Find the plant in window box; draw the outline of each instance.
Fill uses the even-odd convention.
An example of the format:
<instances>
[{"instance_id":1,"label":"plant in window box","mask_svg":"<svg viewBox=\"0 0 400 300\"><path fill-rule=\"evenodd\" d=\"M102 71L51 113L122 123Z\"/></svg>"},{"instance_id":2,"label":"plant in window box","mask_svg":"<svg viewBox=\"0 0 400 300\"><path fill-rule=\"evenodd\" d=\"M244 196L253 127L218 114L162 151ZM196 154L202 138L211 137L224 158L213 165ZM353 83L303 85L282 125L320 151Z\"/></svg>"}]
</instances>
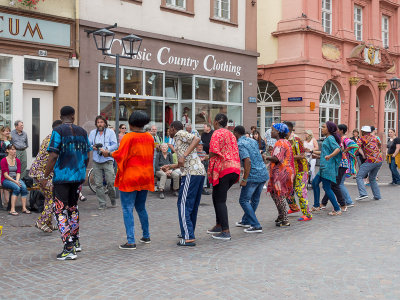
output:
<instances>
[{"instance_id":1,"label":"plant in window box","mask_svg":"<svg viewBox=\"0 0 400 300\"><path fill-rule=\"evenodd\" d=\"M18 3L23 6L30 8L38 9L37 8L38 3L39 5L40 0L18 0ZM16 2L13 0L10 3L10 4ZM44 2L44 0L41 1Z\"/></svg>"}]
</instances>

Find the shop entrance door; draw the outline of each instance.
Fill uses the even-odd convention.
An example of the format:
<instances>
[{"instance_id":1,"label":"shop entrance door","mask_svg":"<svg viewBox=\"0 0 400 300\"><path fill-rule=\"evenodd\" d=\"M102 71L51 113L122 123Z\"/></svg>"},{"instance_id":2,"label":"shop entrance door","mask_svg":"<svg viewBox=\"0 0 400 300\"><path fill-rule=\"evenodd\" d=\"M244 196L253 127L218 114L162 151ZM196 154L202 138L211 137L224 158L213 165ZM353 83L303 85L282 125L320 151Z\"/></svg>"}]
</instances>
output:
<instances>
[{"instance_id":1,"label":"shop entrance door","mask_svg":"<svg viewBox=\"0 0 400 300\"><path fill-rule=\"evenodd\" d=\"M23 104L23 113L24 131L27 133L28 137L29 148L27 150L27 166L30 167L39 150L42 141L46 136L52 132L53 112L53 91L31 90L24 89Z\"/></svg>"}]
</instances>

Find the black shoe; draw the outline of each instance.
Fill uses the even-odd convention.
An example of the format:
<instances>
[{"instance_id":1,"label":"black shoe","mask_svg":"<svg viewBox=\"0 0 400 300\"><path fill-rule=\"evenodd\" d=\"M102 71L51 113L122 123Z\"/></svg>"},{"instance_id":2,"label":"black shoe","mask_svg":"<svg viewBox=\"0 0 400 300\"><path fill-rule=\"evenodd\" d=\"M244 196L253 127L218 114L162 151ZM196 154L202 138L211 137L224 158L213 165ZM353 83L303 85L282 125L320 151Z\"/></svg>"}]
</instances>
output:
<instances>
[{"instance_id":1,"label":"black shoe","mask_svg":"<svg viewBox=\"0 0 400 300\"><path fill-rule=\"evenodd\" d=\"M63 251L59 254L57 256L57 260L75 260L77 257L76 252L74 247L72 246L69 250L65 244Z\"/></svg>"},{"instance_id":2,"label":"black shoe","mask_svg":"<svg viewBox=\"0 0 400 300\"><path fill-rule=\"evenodd\" d=\"M279 227L280 227L280 226L282 222L282 221L280 218L279 220L279 216L275 221L276 226Z\"/></svg>"},{"instance_id":3,"label":"black shoe","mask_svg":"<svg viewBox=\"0 0 400 300\"><path fill-rule=\"evenodd\" d=\"M135 250L136 248L136 244L132 244L126 243L124 244L119 246L119 249L130 250Z\"/></svg>"},{"instance_id":4,"label":"black shoe","mask_svg":"<svg viewBox=\"0 0 400 300\"><path fill-rule=\"evenodd\" d=\"M79 241L79 239L76 239L74 243L75 251L77 252L81 252L82 250L81 245Z\"/></svg>"},{"instance_id":5,"label":"black shoe","mask_svg":"<svg viewBox=\"0 0 400 300\"><path fill-rule=\"evenodd\" d=\"M205 189L203 189L202 192L203 195L210 195L211 193L209 190Z\"/></svg>"},{"instance_id":6,"label":"black shoe","mask_svg":"<svg viewBox=\"0 0 400 300\"><path fill-rule=\"evenodd\" d=\"M208 234L217 234L222 232L222 228L219 226L214 226L214 227L208 230L207 231Z\"/></svg>"},{"instance_id":7,"label":"black shoe","mask_svg":"<svg viewBox=\"0 0 400 300\"><path fill-rule=\"evenodd\" d=\"M194 242L188 242L184 239L182 239L176 244L179 246L187 246L192 247L196 246L196 243Z\"/></svg>"},{"instance_id":8,"label":"black shoe","mask_svg":"<svg viewBox=\"0 0 400 300\"><path fill-rule=\"evenodd\" d=\"M280 227L285 227L290 226L290 223L287 221L282 221L279 226Z\"/></svg>"},{"instance_id":9,"label":"black shoe","mask_svg":"<svg viewBox=\"0 0 400 300\"><path fill-rule=\"evenodd\" d=\"M247 233L262 233L262 227L252 227L244 229L244 232Z\"/></svg>"},{"instance_id":10,"label":"black shoe","mask_svg":"<svg viewBox=\"0 0 400 300\"><path fill-rule=\"evenodd\" d=\"M231 240L231 236L229 232L219 232L221 233L214 234L213 233L212 238L222 240Z\"/></svg>"},{"instance_id":11,"label":"black shoe","mask_svg":"<svg viewBox=\"0 0 400 300\"><path fill-rule=\"evenodd\" d=\"M150 238L146 238L142 237L139 241L142 243L148 244L152 242L151 241Z\"/></svg>"}]
</instances>

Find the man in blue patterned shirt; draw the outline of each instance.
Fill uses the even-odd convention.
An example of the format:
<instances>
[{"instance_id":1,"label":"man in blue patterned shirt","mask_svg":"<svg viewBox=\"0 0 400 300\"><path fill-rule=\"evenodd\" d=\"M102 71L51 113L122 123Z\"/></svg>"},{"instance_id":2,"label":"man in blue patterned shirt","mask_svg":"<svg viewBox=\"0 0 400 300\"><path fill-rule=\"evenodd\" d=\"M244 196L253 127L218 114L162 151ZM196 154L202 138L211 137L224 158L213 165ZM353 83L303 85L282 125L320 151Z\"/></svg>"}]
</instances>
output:
<instances>
[{"instance_id":1,"label":"man in blue patterned shirt","mask_svg":"<svg viewBox=\"0 0 400 300\"><path fill-rule=\"evenodd\" d=\"M41 180L42 185L45 185L49 175L54 170L53 182L54 188L54 211L64 246L63 251L57 255L57 260L68 260L77 259L76 251L81 251L81 247L79 241L79 213L77 203L79 194L78 188L85 180L88 161L88 153L91 149L88 138L87 133L83 128L73 124L75 117L75 109L69 106L65 106L60 110L61 118L63 124L54 128L47 151L50 153L43 180Z\"/></svg>"},{"instance_id":2,"label":"man in blue patterned shirt","mask_svg":"<svg viewBox=\"0 0 400 300\"><path fill-rule=\"evenodd\" d=\"M236 226L241 227L245 227L244 232L249 233L255 233L262 232L262 228L255 214L257 208L260 200L260 196L264 185L269 178L267 169L260 153L257 141L254 140L245 136L245 128L242 126L236 126L234 129L234 135L238 141L239 155L244 168L244 172L243 177L240 183L241 191L239 202L244 211L244 215L241 221L237 222Z\"/></svg>"}]
</instances>

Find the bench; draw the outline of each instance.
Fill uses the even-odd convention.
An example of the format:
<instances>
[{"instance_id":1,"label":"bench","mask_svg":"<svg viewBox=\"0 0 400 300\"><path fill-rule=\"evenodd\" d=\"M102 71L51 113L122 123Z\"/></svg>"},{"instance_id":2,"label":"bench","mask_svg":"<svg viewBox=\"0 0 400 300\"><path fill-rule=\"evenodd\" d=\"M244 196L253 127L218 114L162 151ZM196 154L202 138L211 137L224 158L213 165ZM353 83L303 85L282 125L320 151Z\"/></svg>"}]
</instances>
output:
<instances>
[{"instance_id":1,"label":"bench","mask_svg":"<svg viewBox=\"0 0 400 300\"><path fill-rule=\"evenodd\" d=\"M4 186L0 186L0 193L2 190L7 191L10 193L9 196L9 198L7 210L11 209L10 208L11 203L12 189L8 189L3 187ZM36 184L35 184L31 187L29 187L27 188L28 192L39 190L40 190L39 186ZM0 195L0 200L1 198L0 205L2 208L3 206L2 195ZM28 200L27 203L28 204L29 204Z\"/></svg>"}]
</instances>

